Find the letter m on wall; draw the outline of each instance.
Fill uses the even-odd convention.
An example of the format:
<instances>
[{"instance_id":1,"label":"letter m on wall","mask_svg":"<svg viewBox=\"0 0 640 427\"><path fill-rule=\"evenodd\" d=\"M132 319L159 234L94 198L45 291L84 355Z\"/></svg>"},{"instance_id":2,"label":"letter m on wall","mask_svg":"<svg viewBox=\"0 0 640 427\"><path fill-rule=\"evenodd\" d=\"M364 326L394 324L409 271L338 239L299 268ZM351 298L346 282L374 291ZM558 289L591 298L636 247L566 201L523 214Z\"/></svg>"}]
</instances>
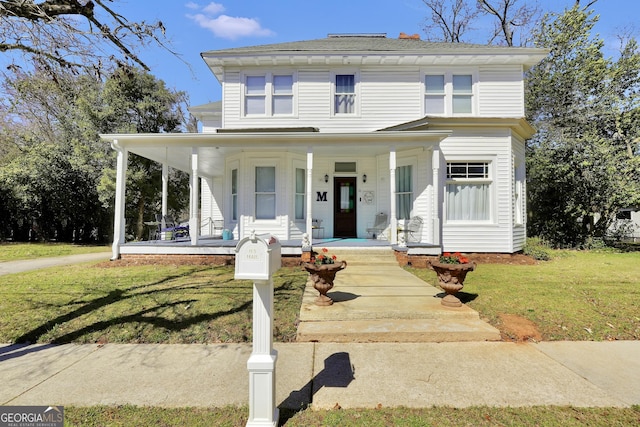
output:
<instances>
[{"instance_id":1,"label":"letter m on wall","mask_svg":"<svg viewBox=\"0 0 640 427\"><path fill-rule=\"evenodd\" d=\"M326 202L327 200L327 193L326 191L322 192L317 191L317 197L316 201L321 201Z\"/></svg>"}]
</instances>

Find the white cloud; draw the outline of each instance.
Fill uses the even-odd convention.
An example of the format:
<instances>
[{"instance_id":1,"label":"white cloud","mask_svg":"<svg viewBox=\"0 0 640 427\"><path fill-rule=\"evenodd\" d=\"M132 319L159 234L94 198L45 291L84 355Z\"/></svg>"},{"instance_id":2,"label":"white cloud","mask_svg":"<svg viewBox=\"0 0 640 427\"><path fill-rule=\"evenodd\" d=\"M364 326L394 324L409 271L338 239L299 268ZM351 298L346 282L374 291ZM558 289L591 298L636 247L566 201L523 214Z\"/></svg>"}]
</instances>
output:
<instances>
[{"instance_id":1,"label":"white cloud","mask_svg":"<svg viewBox=\"0 0 640 427\"><path fill-rule=\"evenodd\" d=\"M194 15L187 14L187 17L191 19L201 27L209 30L217 37L234 40L241 37L258 36L270 36L274 34L271 30L262 27L257 19L253 18L239 17L234 17L219 14L225 10L224 5L213 2L201 8L202 13L198 13ZM201 7L190 1L186 7L194 9L199 9Z\"/></svg>"},{"instance_id":2,"label":"white cloud","mask_svg":"<svg viewBox=\"0 0 640 427\"><path fill-rule=\"evenodd\" d=\"M200 8L201 7L197 4L193 2L189 2L185 4L186 7L190 9L196 10Z\"/></svg>"},{"instance_id":3,"label":"white cloud","mask_svg":"<svg viewBox=\"0 0 640 427\"><path fill-rule=\"evenodd\" d=\"M202 11L207 14L214 15L221 14L224 10L225 12L225 7L221 4L220 4L213 2L203 8Z\"/></svg>"}]
</instances>

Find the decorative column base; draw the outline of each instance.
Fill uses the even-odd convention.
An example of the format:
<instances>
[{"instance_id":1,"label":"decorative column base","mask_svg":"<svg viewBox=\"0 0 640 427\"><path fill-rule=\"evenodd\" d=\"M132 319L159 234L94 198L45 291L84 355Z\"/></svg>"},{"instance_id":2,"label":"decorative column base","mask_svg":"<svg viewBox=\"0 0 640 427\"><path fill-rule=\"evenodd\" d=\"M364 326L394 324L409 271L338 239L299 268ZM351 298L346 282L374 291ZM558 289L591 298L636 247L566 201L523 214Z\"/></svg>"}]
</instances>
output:
<instances>
[{"instance_id":1,"label":"decorative column base","mask_svg":"<svg viewBox=\"0 0 640 427\"><path fill-rule=\"evenodd\" d=\"M277 350L272 350L271 354L252 354L247 363L247 368L249 373L250 400L249 404L250 412L246 427L277 427L279 420L279 410L276 405L275 400L275 369L277 357Z\"/></svg>"}]
</instances>

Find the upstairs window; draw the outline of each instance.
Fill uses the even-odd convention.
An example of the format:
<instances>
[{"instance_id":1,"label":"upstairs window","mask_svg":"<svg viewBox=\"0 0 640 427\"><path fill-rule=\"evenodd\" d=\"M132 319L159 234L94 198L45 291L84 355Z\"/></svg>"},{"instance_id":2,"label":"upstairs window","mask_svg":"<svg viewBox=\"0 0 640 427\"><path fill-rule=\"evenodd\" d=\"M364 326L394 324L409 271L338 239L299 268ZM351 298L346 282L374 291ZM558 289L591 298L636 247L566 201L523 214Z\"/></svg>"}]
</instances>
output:
<instances>
[{"instance_id":1,"label":"upstairs window","mask_svg":"<svg viewBox=\"0 0 640 427\"><path fill-rule=\"evenodd\" d=\"M490 162L447 162L446 201L446 217L448 221L489 221L491 217L491 193Z\"/></svg>"},{"instance_id":2,"label":"upstairs window","mask_svg":"<svg viewBox=\"0 0 640 427\"><path fill-rule=\"evenodd\" d=\"M275 74L267 73L262 75L246 75L244 79L244 116L265 116L288 115L294 114L294 74Z\"/></svg>"},{"instance_id":3,"label":"upstairs window","mask_svg":"<svg viewBox=\"0 0 640 427\"><path fill-rule=\"evenodd\" d=\"M276 75L273 77L272 92L272 109L273 115L289 115L293 114L293 75Z\"/></svg>"},{"instance_id":4,"label":"upstairs window","mask_svg":"<svg viewBox=\"0 0 640 427\"><path fill-rule=\"evenodd\" d=\"M247 76L245 83L245 115L264 115L266 112L265 104L266 96L266 76Z\"/></svg>"},{"instance_id":5,"label":"upstairs window","mask_svg":"<svg viewBox=\"0 0 640 427\"><path fill-rule=\"evenodd\" d=\"M444 75L427 75L425 79L425 113L428 115L441 115L445 113L445 86Z\"/></svg>"},{"instance_id":6,"label":"upstairs window","mask_svg":"<svg viewBox=\"0 0 640 427\"><path fill-rule=\"evenodd\" d=\"M355 114L355 108L356 95L355 88L355 74L337 74L335 77L335 87L334 108L334 112L336 115L341 114Z\"/></svg>"},{"instance_id":7,"label":"upstairs window","mask_svg":"<svg viewBox=\"0 0 640 427\"><path fill-rule=\"evenodd\" d=\"M453 75L452 82L453 97L452 98L452 110L453 114L472 114L472 100L473 96L472 79L472 75Z\"/></svg>"},{"instance_id":8,"label":"upstairs window","mask_svg":"<svg viewBox=\"0 0 640 427\"><path fill-rule=\"evenodd\" d=\"M425 75L424 86L424 109L425 115L440 115L444 116L459 115L472 115L474 112L474 78L472 74L459 74L444 73L440 74L429 74Z\"/></svg>"}]
</instances>

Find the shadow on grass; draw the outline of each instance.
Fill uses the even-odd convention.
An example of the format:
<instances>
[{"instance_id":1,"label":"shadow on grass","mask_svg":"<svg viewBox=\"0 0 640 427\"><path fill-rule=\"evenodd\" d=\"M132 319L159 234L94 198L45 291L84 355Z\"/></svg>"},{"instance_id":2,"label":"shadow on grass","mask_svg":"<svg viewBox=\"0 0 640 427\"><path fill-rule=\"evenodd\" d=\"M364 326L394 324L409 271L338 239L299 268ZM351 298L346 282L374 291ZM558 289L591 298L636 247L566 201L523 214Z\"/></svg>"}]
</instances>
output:
<instances>
[{"instance_id":1,"label":"shadow on grass","mask_svg":"<svg viewBox=\"0 0 640 427\"><path fill-rule=\"evenodd\" d=\"M152 307L144 308L135 312L95 322L73 331L57 337L50 342L57 344L64 344L71 343L88 333L94 333L118 325L136 322L142 324L146 324L172 331L180 331L198 323L212 321L222 317L245 311L250 312L252 303L250 290L248 290L249 300L227 310L201 314L189 317L172 320L153 315L154 312L161 312L165 309L198 302L194 299L184 299L162 303L155 303ZM78 302L70 301L67 306L82 304L74 310L51 319L18 337L14 340L14 344L29 344L37 342L54 328L115 304L134 298L156 295L168 292L192 291L212 287L208 284L201 284L196 286L184 285L168 288L159 288L157 287L177 279L194 273L172 275L151 283L147 283L123 289L115 289L105 295L86 302ZM141 292L145 288L150 288Z\"/></svg>"},{"instance_id":2,"label":"shadow on grass","mask_svg":"<svg viewBox=\"0 0 640 427\"><path fill-rule=\"evenodd\" d=\"M169 319L153 314L181 306L185 306L199 301L195 299L183 298L178 301L168 301L164 303L153 303L151 307L144 307L134 312L124 313L119 316L93 322L51 340L52 344L66 344L75 342L85 335L106 330L115 326L134 323L151 325L156 328L172 332L178 332L186 329L196 324L208 322L238 313L245 312L251 314L252 303L250 287L238 286L233 286L234 279L223 279L217 277L213 279L218 286L224 285L223 289L226 293L232 288L240 288L239 294L247 294L247 300L238 301L235 306L222 311L209 312L176 319ZM115 304L135 298L145 297L167 293L209 290L214 289L210 283L186 284L170 287L159 287L175 280L201 272L201 269L187 273L170 275L154 282L141 284L123 289L115 289L104 295L89 301L70 301L59 307L79 305L74 310L51 319L16 338L13 343L19 345L36 343L55 328ZM274 296L282 295L287 297L297 287L296 280L286 277L274 290ZM7 358L17 357L6 355Z\"/></svg>"},{"instance_id":3,"label":"shadow on grass","mask_svg":"<svg viewBox=\"0 0 640 427\"><path fill-rule=\"evenodd\" d=\"M339 352L331 355L324 360L324 369L317 374L306 384L300 389L292 392L278 407L280 411L279 421L279 425L282 426L290 419L298 413L307 409L313 401L313 396L320 390L325 387L334 388L346 388L355 378L355 369L351 362L349 353L345 352Z\"/></svg>"}]
</instances>

